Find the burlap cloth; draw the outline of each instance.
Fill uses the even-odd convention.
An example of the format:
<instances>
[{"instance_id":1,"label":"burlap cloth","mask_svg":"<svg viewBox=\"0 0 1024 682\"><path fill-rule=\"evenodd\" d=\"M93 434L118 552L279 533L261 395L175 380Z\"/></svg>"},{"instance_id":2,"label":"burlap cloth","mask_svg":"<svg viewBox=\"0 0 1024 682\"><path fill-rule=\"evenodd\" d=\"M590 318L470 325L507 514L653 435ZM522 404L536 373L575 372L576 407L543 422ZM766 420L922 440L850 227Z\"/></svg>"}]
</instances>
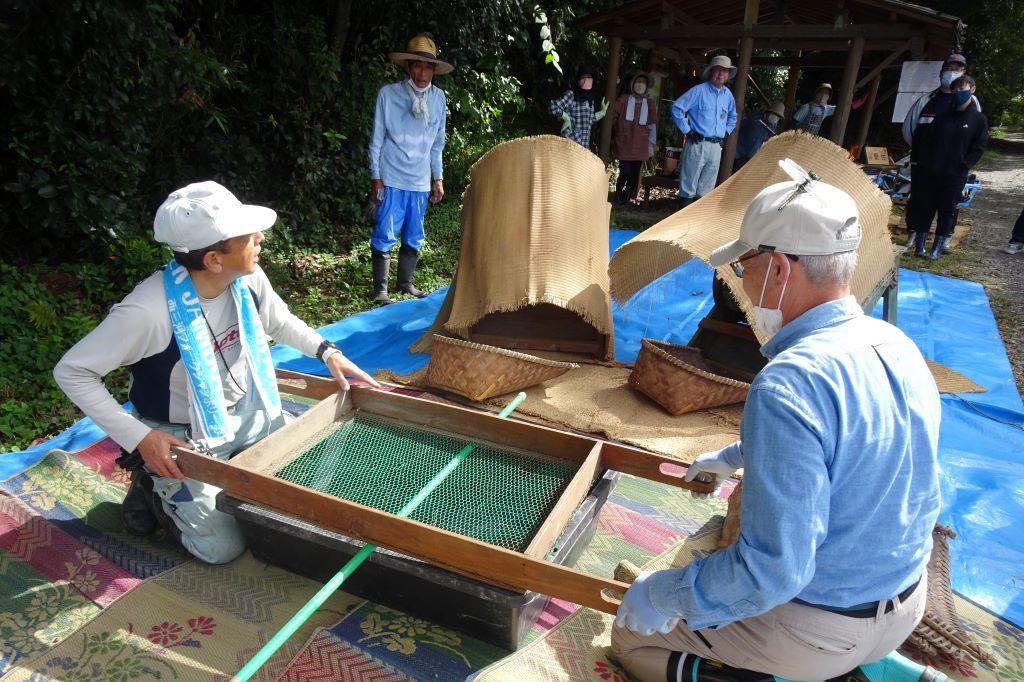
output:
<instances>
[{"instance_id":1,"label":"burlap cloth","mask_svg":"<svg viewBox=\"0 0 1024 682\"><path fill-rule=\"evenodd\" d=\"M543 423L580 432L595 434L678 459L688 464L702 452L723 447L738 439L742 404L704 410L679 416L671 416L650 399L631 389L626 382L631 369L623 365L582 364L579 368L526 390L527 398L517 409L517 414L527 415ZM413 386L428 387L425 369L409 375L399 376L387 371L378 372L377 379ZM508 402L508 396L497 396L484 403L498 407Z\"/></svg>"},{"instance_id":2,"label":"burlap cloth","mask_svg":"<svg viewBox=\"0 0 1024 682\"><path fill-rule=\"evenodd\" d=\"M621 246L615 253L610 264L611 291L616 301L625 301L649 283L695 256L705 261L714 250L738 237L741 223L747 207L756 194L769 185L791 179L778 165L779 159L790 158L807 170L815 172L821 180L838 187L851 195L859 209L863 236L858 251L858 265L851 287L856 299L863 304L876 285L895 265L897 251L891 241L887 225L892 203L848 157L847 152L826 139L795 131L782 134L766 142L758 153L739 171L699 201L668 217ZM750 320L753 306L743 293L741 282L728 266L717 269ZM768 338L756 327L755 332L762 343Z\"/></svg>"},{"instance_id":3,"label":"burlap cloth","mask_svg":"<svg viewBox=\"0 0 1024 682\"><path fill-rule=\"evenodd\" d=\"M613 325L608 281L610 205L607 201L608 177L601 159L569 139L547 135L517 139L494 147L472 166L461 212L462 238L458 268L432 328L409 349L413 352L429 352L432 334L455 335L468 340L470 328L488 314L518 310L527 306L548 303L576 313L605 337L605 359L613 358Z\"/></svg>"},{"instance_id":4,"label":"burlap cloth","mask_svg":"<svg viewBox=\"0 0 1024 682\"><path fill-rule=\"evenodd\" d=\"M743 404L707 409L673 417L653 401L627 386L630 366L617 363L592 364L584 363L563 375L526 389L527 398L516 412L553 426L598 435L672 457L688 463L698 454L723 447L738 439ZM986 390L967 378L937 363L927 361L941 392L964 392L968 383L982 391ZM384 369L375 375L381 381L438 391L428 382L427 368L402 376ZM508 402L509 394L484 401L485 405L502 406ZM467 401L453 396L459 402Z\"/></svg>"},{"instance_id":5,"label":"burlap cloth","mask_svg":"<svg viewBox=\"0 0 1024 682\"><path fill-rule=\"evenodd\" d=\"M940 363L926 359L926 363L935 380L940 393L977 393L986 392L987 389L965 376Z\"/></svg>"}]
</instances>

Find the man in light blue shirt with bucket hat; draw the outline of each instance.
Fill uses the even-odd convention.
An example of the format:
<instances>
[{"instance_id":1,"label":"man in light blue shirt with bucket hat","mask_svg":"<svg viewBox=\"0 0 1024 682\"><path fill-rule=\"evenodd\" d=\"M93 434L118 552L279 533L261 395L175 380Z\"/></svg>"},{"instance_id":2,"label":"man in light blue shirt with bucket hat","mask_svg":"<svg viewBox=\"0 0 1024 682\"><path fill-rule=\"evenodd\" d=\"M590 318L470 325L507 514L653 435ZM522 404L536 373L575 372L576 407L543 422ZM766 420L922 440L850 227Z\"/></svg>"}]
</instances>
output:
<instances>
[{"instance_id":1,"label":"man in light blue shirt with bucket hat","mask_svg":"<svg viewBox=\"0 0 1024 682\"><path fill-rule=\"evenodd\" d=\"M407 75L402 81L383 86L378 92L372 136L369 148L369 161L372 181L371 196L375 222L371 237L374 301L380 304L389 304L388 283L391 250L400 237L398 290L418 298L425 295L411 283L424 238L423 224L427 203L439 203L444 197L442 162L446 131L446 96L432 82L433 76L451 73L453 66L437 58L438 50L431 35L423 33L410 38L405 52L390 53L389 58L406 69Z\"/></svg>"},{"instance_id":2,"label":"man in light blue shirt with bucket hat","mask_svg":"<svg viewBox=\"0 0 1024 682\"><path fill-rule=\"evenodd\" d=\"M725 84L735 76L737 70L727 56L715 56L701 74L704 82L690 89L675 101L670 109L673 120L686 139L680 170L679 193L680 206L684 207L707 194L714 188L717 180L723 143L734 130L737 122L737 114L734 96Z\"/></svg>"},{"instance_id":3,"label":"man in light blue shirt with bucket hat","mask_svg":"<svg viewBox=\"0 0 1024 682\"><path fill-rule=\"evenodd\" d=\"M857 206L847 193L812 177L789 159L780 162L794 180L767 186L749 205L737 240L713 252L709 262L716 267L730 265L754 307L752 323L771 339L761 347L769 362L753 381L744 409L739 441L721 450L700 455L686 473L688 481L705 472L724 478L744 468L740 538L731 546L682 568L642 573L625 594L612 635L612 650L626 670L638 680L683 680L701 659L793 680L827 680L887 657L912 632L924 613L932 530L940 508L936 461L941 406L934 381L917 347L896 327L865 315L849 291L861 235Z\"/></svg>"}]
</instances>

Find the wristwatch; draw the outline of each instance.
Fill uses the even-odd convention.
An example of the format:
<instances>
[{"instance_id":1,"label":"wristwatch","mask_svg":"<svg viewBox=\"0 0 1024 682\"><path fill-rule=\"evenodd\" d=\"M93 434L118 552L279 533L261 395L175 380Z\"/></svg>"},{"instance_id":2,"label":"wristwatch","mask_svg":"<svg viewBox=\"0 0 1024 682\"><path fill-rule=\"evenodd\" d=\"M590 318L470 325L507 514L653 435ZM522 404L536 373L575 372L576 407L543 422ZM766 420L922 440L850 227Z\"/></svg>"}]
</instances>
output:
<instances>
[{"instance_id":1,"label":"wristwatch","mask_svg":"<svg viewBox=\"0 0 1024 682\"><path fill-rule=\"evenodd\" d=\"M328 340L323 340L316 352L316 358L322 362L325 362L327 352L332 349L341 352L337 345Z\"/></svg>"}]
</instances>

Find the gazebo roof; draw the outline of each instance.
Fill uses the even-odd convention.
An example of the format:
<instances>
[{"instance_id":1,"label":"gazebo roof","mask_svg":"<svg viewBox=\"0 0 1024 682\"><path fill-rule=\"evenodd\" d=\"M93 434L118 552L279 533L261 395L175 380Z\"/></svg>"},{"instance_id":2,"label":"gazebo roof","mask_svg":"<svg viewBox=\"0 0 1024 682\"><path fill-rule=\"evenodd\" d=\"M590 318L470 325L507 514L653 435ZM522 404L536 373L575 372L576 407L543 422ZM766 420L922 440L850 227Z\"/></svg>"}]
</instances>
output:
<instances>
[{"instance_id":1,"label":"gazebo roof","mask_svg":"<svg viewBox=\"0 0 1024 682\"><path fill-rule=\"evenodd\" d=\"M618 7L587 16L578 23L580 27L611 37L616 36L633 41L651 41L656 44L675 47L681 44L695 48L733 47L739 38L750 36L758 40L758 46L800 49L828 49L831 43L835 49L842 49L842 41L860 36L868 42L868 48L887 49L914 37L920 38L922 55L941 57L958 44L964 28L959 18L900 0L846 0L841 7L818 0L768 0L758 3L757 17L753 26L744 28L747 6L746 0L633 0Z\"/></svg>"}]
</instances>

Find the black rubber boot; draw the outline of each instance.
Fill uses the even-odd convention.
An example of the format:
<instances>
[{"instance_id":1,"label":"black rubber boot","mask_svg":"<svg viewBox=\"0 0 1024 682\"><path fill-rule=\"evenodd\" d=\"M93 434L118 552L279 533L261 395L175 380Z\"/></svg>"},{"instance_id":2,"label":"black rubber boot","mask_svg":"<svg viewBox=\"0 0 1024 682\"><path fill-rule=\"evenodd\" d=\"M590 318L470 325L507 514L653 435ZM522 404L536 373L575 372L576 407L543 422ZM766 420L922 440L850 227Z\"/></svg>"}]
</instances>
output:
<instances>
[{"instance_id":1,"label":"black rubber boot","mask_svg":"<svg viewBox=\"0 0 1024 682\"><path fill-rule=\"evenodd\" d=\"M390 253L378 251L371 246L371 252L373 279L374 302L383 305L389 304L392 302L387 293L390 265Z\"/></svg>"},{"instance_id":2,"label":"black rubber boot","mask_svg":"<svg viewBox=\"0 0 1024 682\"><path fill-rule=\"evenodd\" d=\"M151 492L149 498L154 516L155 520L159 526L163 528L180 544L182 533L174 521L163 508L162 499L157 493Z\"/></svg>"},{"instance_id":3,"label":"black rubber boot","mask_svg":"<svg viewBox=\"0 0 1024 682\"><path fill-rule=\"evenodd\" d=\"M154 495L152 477L142 469L138 468L131 472L131 483L120 510L120 517L128 533L135 535L144 536L151 534L157 527L158 520L152 508L151 499Z\"/></svg>"},{"instance_id":4,"label":"black rubber boot","mask_svg":"<svg viewBox=\"0 0 1024 682\"><path fill-rule=\"evenodd\" d=\"M927 257L927 240L928 234L924 232L915 233L915 255L919 257Z\"/></svg>"},{"instance_id":5,"label":"black rubber boot","mask_svg":"<svg viewBox=\"0 0 1024 682\"><path fill-rule=\"evenodd\" d=\"M942 254L942 250L949 237L936 235L930 252L927 257L931 260L938 260Z\"/></svg>"},{"instance_id":6,"label":"black rubber boot","mask_svg":"<svg viewBox=\"0 0 1024 682\"><path fill-rule=\"evenodd\" d=\"M941 246L941 253L947 255L952 253L953 249L951 245L951 239L953 235L951 233L944 241Z\"/></svg>"},{"instance_id":7,"label":"black rubber boot","mask_svg":"<svg viewBox=\"0 0 1024 682\"><path fill-rule=\"evenodd\" d=\"M398 264L398 290L418 298L426 297L426 293L416 288L412 283L412 277L418 261L419 252L403 244L399 249Z\"/></svg>"},{"instance_id":8,"label":"black rubber boot","mask_svg":"<svg viewBox=\"0 0 1024 682\"><path fill-rule=\"evenodd\" d=\"M696 200L690 197L679 197L678 201L680 210L681 209L685 208L691 204Z\"/></svg>"}]
</instances>

